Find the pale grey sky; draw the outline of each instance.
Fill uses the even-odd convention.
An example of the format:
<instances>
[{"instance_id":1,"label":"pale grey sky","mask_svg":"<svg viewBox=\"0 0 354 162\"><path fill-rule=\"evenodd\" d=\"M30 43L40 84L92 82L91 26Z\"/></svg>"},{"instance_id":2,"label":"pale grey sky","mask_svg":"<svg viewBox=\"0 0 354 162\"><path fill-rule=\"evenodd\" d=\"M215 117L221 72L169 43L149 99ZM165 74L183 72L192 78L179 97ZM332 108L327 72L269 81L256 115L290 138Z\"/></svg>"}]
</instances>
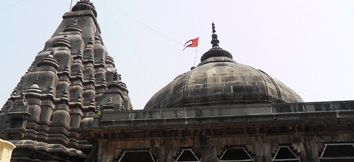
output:
<instances>
[{"instance_id":1,"label":"pale grey sky","mask_svg":"<svg viewBox=\"0 0 354 162\"><path fill-rule=\"evenodd\" d=\"M210 48L211 22L215 22L220 41L220 46L232 53L236 62L246 64L262 70L286 84L297 92L306 101L350 100L354 98L354 0L202 0L176 0L172 1L160 0L133 0L129 1L117 0L92 0L98 12L98 21L101 26L103 39L109 53L115 60L118 71L122 76L129 89L132 102L135 109L142 109L151 96L177 76L189 70L193 64L195 49L187 49L182 52L184 42L191 38L200 36L200 45L198 49L197 64L202 54ZM61 21L63 13L69 10L70 0L16 0L10 1L0 0L1 39L0 90L0 101L1 107L34 59Z\"/></svg>"}]
</instances>

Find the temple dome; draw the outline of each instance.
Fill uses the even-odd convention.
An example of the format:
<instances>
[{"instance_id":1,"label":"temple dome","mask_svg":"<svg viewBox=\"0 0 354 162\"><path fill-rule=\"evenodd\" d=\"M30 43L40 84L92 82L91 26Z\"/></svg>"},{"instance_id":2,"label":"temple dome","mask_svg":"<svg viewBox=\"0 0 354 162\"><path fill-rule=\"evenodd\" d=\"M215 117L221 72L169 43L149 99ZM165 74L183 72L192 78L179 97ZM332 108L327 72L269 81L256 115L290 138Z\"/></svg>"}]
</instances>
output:
<instances>
[{"instance_id":1,"label":"temple dome","mask_svg":"<svg viewBox=\"0 0 354 162\"><path fill-rule=\"evenodd\" d=\"M155 94L148 102L145 107L146 110L152 109L195 106L211 106L237 104L268 103L284 103L303 102L302 98L294 91L276 79L271 77L266 73L253 67L235 62L229 52L220 48L218 44L219 42L215 33L215 29L213 24L213 37L212 41L213 47L202 56L201 63L190 71L178 76L170 83Z\"/></svg>"}]
</instances>

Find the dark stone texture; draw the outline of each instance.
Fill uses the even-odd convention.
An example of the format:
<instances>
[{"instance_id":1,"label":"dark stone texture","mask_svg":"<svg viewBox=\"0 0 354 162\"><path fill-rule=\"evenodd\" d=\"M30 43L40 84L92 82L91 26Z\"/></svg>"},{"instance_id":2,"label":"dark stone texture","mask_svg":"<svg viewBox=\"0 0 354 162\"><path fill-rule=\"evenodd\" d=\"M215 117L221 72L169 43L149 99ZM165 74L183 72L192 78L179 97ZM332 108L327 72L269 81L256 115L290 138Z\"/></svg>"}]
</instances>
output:
<instances>
[{"instance_id":1,"label":"dark stone texture","mask_svg":"<svg viewBox=\"0 0 354 162\"><path fill-rule=\"evenodd\" d=\"M354 122L354 101L338 101L334 102L300 103L268 104L237 104L225 105L181 107L155 110L136 110L129 112L103 112L99 127L82 130L85 137L97 140L99 144L98 161L108 162L114 159L119 159L124 150L131 150L148 149L159 161L168 162L175 161L182 149L191 149L202 162L215 162L227 148L242 148L257 162L272 162L273 157L278 151L278 157L287 156L290 152L284 152L284 147L294 153L293 158L308 162L318 162L326 144L330 144L343 149L353 145L354 134L353 130ZM348 145L342 146L343 143L349 143ZM354 157L354 153L348 153Z\"/></svg>"}]
</instances>

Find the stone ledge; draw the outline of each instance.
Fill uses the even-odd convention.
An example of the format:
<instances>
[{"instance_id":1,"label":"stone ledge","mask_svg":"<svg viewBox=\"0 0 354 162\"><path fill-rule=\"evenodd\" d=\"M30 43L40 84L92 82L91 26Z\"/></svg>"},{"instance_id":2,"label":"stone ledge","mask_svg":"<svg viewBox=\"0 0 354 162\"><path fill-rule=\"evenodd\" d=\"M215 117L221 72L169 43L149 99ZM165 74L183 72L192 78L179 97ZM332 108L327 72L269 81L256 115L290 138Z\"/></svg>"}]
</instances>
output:
<instances>
[{"instance_id":1,"label":"stone ledge","mask_svg":"<svg viewBox=\"0 0 354 162\"><path fill-rule=\"evenodd\" d=\"M25 148L37 150L46 152L55 153L62 153L66 154L70 156L75 156L83 158L87 157L86 156L82 151L72 148L68 148L60 144L49 144L44 142L40 142L31 140L14 140L10 141L13 142L19 148Z\"/></svg>"},{"instance_id":2,"label":"stone ledge","mask_svg":"<svg viewBox=\"0 0 354 162\"><path fill-rule=\"evenodd\" d=\"M349 118L354 116L354 101L336 101L334 102L297 103L281 104L258 104L246 105L248 104L240 105L221 105L217 107L213 106L197 107L168 108L156 110L145 110L123 111L103 111L101 118L101 126L115 125L117 123L147 121L160 121L184 119L190 120L220 118L251 118L260 117L256 120L266 119L277 120L281 119L285 120L289 120L309 118L320 118L324 114L330 115L334 118Z\"/></svg>"}]
</instances>

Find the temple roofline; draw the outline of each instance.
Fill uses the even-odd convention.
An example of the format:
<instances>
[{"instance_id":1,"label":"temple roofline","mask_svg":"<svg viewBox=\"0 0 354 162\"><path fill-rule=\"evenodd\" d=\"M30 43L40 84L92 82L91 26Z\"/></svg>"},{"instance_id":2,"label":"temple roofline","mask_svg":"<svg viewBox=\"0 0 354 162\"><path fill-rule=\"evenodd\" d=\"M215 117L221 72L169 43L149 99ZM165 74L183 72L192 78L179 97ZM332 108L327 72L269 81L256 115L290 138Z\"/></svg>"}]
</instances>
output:
<instances>
[{"instance_id":1,"label":"temple roofline","mask_svg":"<svg viewBox=\"0 0 354 162\"><path fill-rule=\"evenodd\" d=\"M128 112L102 112L101 127L110 128L118 128L131 127L131 125L152 127L153 126L159 126L163 120L164 126L181 125L192 125L203 121L207 124L211 121L215 121L219 119L228 119L234 123L244 123L267 122L282 121L287 122L294 121L313 120L317 121L321 119L325 116L329 119L345 119L352 120L354 116L354 108L350 105L354 105L354 101L331 101L327 102L309 102L297 103L275 104L248 104L226 105L222 107L218 107L216 112L215 107L211 106L202 108L198 106L185 108L169 108L154 110L136 110ZM188 120L188 124L184 124L187 122Z\"/></svg>"}]
</instances>

